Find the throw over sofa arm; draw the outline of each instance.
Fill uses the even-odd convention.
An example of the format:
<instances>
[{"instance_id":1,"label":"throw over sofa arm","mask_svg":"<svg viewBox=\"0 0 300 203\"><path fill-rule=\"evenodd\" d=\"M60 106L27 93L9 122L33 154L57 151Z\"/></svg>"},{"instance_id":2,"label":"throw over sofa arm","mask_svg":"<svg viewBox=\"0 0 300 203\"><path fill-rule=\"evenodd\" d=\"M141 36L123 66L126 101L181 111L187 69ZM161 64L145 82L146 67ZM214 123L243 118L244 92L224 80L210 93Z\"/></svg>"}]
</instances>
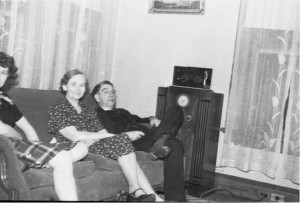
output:
<instances>
[{"instance_id":1,"label":"throw over sofa arm","mask_svg":"<svg viewBox=\"0 0 300 203\"><path fill-rule=\"evenodd\" d=\"M14 147L10 140L6 137L0 135L0 196L2 196L6 195L8 200L16 200L20 199L25 200L30 200L30 194L29 189L26 183L21 171L22 165L23 163L19 160L14 152Z\"/></svg>"}]
</instances>

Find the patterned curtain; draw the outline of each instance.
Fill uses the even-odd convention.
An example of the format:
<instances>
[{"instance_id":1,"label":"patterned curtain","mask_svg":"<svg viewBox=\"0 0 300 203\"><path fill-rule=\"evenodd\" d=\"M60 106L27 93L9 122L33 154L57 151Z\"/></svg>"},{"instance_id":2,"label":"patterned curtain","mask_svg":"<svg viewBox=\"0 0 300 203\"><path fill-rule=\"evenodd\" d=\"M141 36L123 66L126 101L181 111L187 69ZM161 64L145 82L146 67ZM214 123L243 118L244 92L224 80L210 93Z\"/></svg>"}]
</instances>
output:
<instances>
[{"instance_id":1,"label":"patterned curtain","mask_svg":"<svg viewBox=\"0 0 300 203\"><path fill-rule=\"evenodd\" d=\"M229 97L226 124L226 131L221 158L219 162L219 166L233 167L245 171L258 171L272 178L287 179L294 183L299 184L299 129L300 125L299 114L300 110L299 55L300 0L254 0L241 2L241 7L234 61L233 72Z\"/></svg>"},{"instance_id":2,"label":"patterned curtain","mask_svg":"<svg viewBox=\"0 0 300 203\"><path fill-rule=\"evenodd\" d=\"M104 79L110 79L114 38L117 15L118 1L116 0L107 1L103 0L9 0L4 0L0 2L0 50L14 56L19 70L19 86L28 88L47 89L58 89L60 79L64 73L68 70L76 68L86 73L91 86Z\"/></svg>"}]
</instances>

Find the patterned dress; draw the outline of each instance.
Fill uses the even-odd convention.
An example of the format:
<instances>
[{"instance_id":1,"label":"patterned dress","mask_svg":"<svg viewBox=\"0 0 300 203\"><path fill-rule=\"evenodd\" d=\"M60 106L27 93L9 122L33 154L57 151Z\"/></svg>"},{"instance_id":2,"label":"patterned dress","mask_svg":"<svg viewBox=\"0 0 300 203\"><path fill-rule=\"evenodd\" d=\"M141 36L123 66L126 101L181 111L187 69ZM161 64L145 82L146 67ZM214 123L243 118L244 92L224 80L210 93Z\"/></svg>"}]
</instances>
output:
<instances>
[{"instance_id":1,"label":"patterned dress","mask_svg":"<svg viewBox=\"0 0 300 203\"><path fill-rule=\"evenodd\" d=\"M79 131L93 132L97 132L103 129L103 126L97 118L96 112L92 109L80 103L79 104L83 111L79 114L66 98L64 98L57 102L56 105L50 107L48 117L48 127L49 133L53 134L57 141L67 141L68 139L63 136L59 131L69 126L74 126ZM116 159L127 154L134 152L134 149L128 136L123 134L122 134L111 137L102 139L89 147L89 152L101 155L112 159Z\"/></svg>"},{"instance_id":2,"label":"patterned dress","mask_svg":"<svg viewBox=\"0 0 300 203\"><path fill-rule=\"evenodd\" d=\"M69 150L74 147L77 143L68 141L68 142L54 144L38 142L34 143L30 142L26 140L22 140L15 138L9 137L13 144L15 148L15 152L20 159L26 164L26 168L40 168L47 167L49 161L57 155L60 151L65 150ZM16 122L20 120L23 116L18 108L8 96L4 93L0 91L0 120L4 123L13 127L15 126Z\"/></svg>"}]
</instances>

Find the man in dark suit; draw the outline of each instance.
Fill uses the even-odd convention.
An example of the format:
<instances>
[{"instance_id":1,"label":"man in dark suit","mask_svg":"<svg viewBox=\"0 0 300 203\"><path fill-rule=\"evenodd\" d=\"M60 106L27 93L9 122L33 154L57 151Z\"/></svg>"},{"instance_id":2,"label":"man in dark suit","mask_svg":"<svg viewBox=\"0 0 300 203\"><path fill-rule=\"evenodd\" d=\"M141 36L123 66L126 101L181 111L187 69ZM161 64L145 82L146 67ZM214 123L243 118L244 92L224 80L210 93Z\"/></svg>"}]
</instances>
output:
<instances>
[{"instance_id":1,"label":"man in dark suit","mask_svg":"<svg viewBox=\"0 0 300 203\"><path fill-rule=\"evenodd\" d=\"M112 83L108 81L104 81L95 86L91 94L98 104L98 108L96 109L98 118L108 132L118 134L123 133L127 134L133 145L137 151L144 151L148 152L149 158L153 160L160 159L164 161L164 186L165 200L172 201L186 201L184 185L183 149L182 143L176 137L178 130L181 126L183 121L183 110L178 106L174 106L168 109L162 120L160 120L153 116L142 118L136 115L131 114L130 112L124 109L115 107L116 103L116 92ZM150 124L151 128L146 127L144 124Z\"/></svg>"}]
</instances>

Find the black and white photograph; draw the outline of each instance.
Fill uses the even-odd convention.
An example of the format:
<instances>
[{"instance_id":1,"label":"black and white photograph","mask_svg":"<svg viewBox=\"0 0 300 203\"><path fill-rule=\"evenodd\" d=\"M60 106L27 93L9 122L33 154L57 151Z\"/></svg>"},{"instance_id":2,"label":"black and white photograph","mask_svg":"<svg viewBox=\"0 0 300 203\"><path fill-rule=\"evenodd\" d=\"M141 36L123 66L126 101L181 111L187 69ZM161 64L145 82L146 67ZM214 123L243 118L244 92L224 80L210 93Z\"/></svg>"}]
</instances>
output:
<instances>
[{"instance_id":1,"label":"black and white photograph","mask_svg":"<svg viewBox=\"0 0 300 203\"><path fill-rule=\"evenodd\" d=\"M0 202L183 202L208 203L231 202L299 202L300 182L300 45L300 0L0 0Z\"/></svg>"}]
</instances>

